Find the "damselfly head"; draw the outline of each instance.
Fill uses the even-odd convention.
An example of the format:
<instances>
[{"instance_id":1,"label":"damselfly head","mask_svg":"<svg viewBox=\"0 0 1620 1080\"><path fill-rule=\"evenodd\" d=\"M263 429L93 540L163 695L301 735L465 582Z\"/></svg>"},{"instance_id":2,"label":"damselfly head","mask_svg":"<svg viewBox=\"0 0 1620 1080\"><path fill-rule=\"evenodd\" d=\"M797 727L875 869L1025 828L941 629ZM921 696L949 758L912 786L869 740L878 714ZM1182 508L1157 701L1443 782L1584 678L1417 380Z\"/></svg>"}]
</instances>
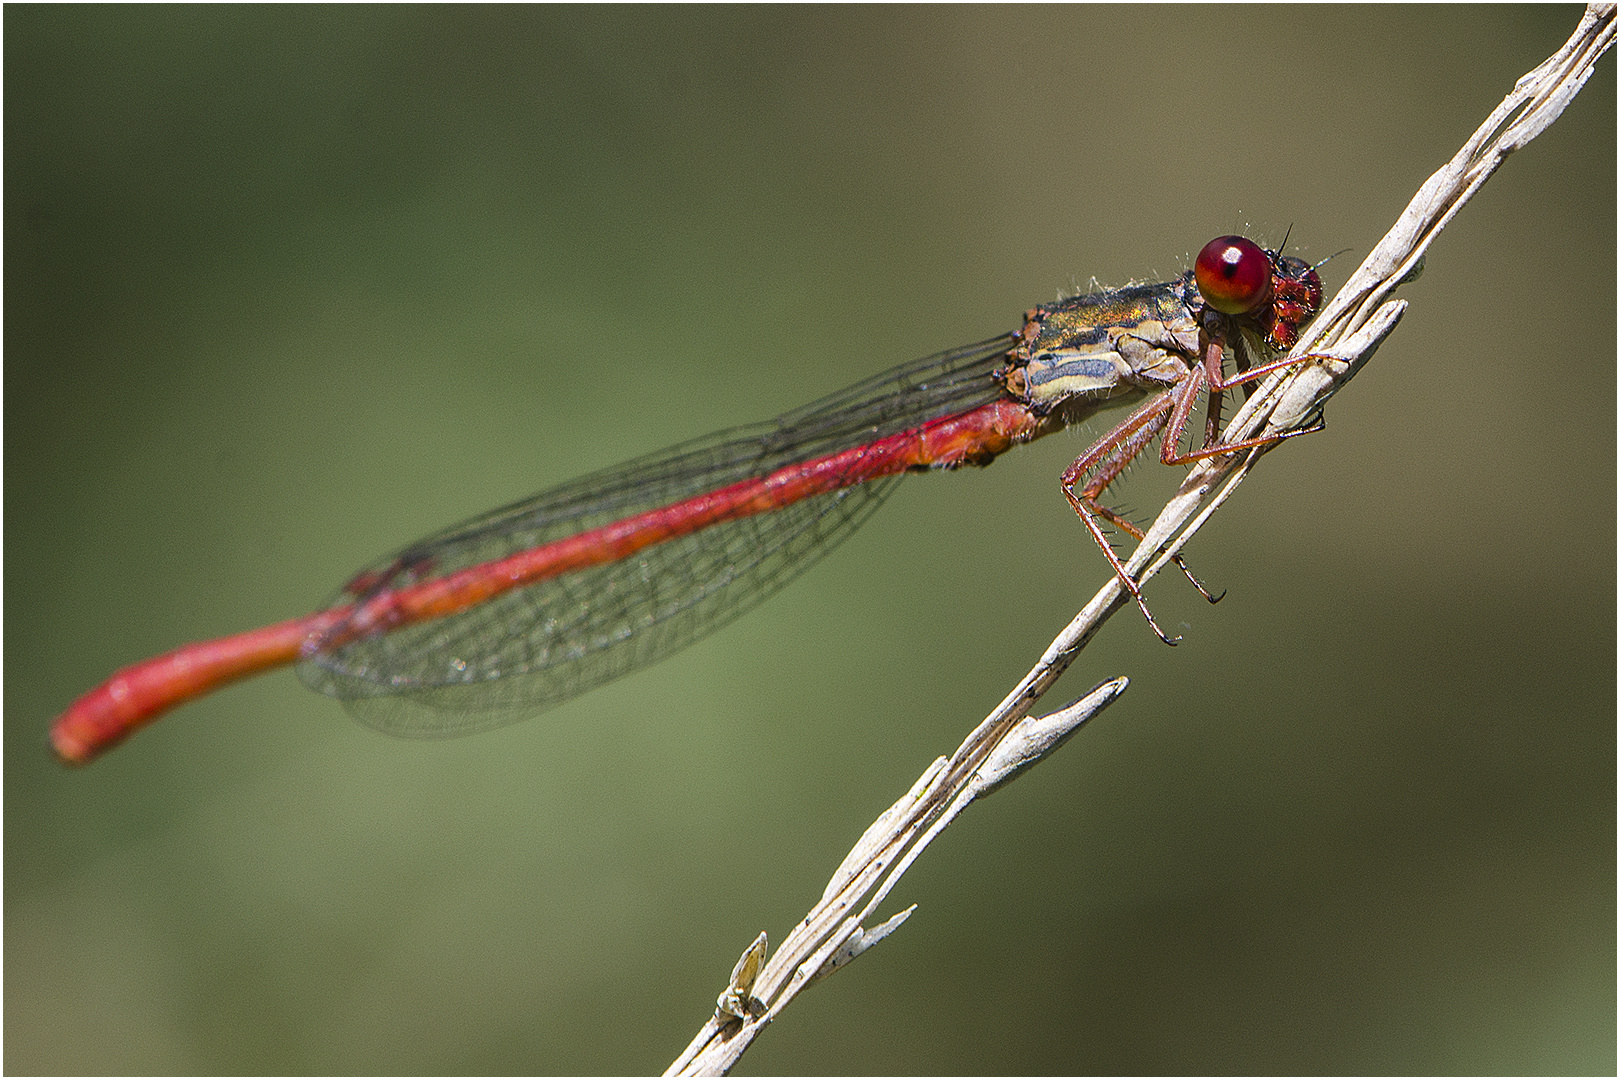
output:
<instances>
[{"instance_id":1,"label":"damselfly head","mask_svg":"<svg viewBox=\"0 0 1620 1080\"><path fill-rule=\"evenodd\" d=\"M1209 309L1234 317L1248 316L1258 322L1270 345L1285 350L1296 342L1300 327L1314 315L1322 301L1322 286L1314 268L1300 259L1264 249L1249 239L1236 235L1219 237L1204 247L1195 261L1194 274L1198 289Z\"/></svg>"}]
</instances>

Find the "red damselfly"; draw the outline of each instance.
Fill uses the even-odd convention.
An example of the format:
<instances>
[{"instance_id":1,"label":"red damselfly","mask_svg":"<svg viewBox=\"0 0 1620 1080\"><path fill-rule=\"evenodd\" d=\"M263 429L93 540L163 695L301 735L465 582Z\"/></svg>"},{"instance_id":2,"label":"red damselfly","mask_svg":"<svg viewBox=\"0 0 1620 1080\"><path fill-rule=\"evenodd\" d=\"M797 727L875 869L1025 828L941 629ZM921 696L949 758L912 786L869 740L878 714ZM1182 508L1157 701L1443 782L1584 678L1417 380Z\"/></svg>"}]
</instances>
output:
<instances>
[{"instance_id":1,"label":"red damselfly","mask_svg":"<svg viewBox=\"0 0 1620 1080\"><path fill-rule=\"evenodd\" d=\"M1112 407L1138 406L1064 472L1063 491L1158 636L1169 643L1102 531L1107 524L1140 538L1137 527L1099 501L1130 461L1158 438L1163 463L1180 464L1277 441L1287 435L1217 444L1223 391L1295 362L1277 360L1322 302L1314 267L1231 235L1206 244L1191 270L1174 279L1071 297L1027 311L1022 329L905 364L763 425L729 430L588 476L425 538L359 572L320 612L253 631L190 645L125 668L73 703L52 728L53 747L66 761L85 762L170 708L245 676L294 663L307 686L344 701L361 719L396 735L436 736L480 730L561 702L655 661L722 626L780 588L864 522L904 472L987 464L1004 451ZM1201 391L1209 397L1202 446L1184 453L1179 446Z\"/></svg>"}]
</instances>

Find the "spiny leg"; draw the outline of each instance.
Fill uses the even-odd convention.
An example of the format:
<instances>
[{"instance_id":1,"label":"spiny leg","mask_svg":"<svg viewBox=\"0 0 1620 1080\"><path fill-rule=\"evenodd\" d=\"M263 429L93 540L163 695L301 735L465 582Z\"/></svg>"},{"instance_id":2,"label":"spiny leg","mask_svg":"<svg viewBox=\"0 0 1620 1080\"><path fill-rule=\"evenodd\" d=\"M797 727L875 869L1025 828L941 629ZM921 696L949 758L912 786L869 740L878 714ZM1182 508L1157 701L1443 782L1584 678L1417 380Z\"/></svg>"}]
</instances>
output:
<instances>
[{"instance_id":1,"label":"spiny leg","mask_svg":"<svg viewBox=\"0 0 1620 1080\"><path fill-rule=\"evenodd\" d=\"M1220 338L1211 341L1211 348L1204 353L1205 373L1211 380L1203 446L1207 447L1217 445L1224 402L1224 390L1239 383L1244 384L1245 402L1257 388L1252 380L1243 377L1250 369L1251 360L1247 348L1231 349L1239 376L1228 382L1223 377L1222 357L1225 342Z\"/></svg>"},{"instance_id":2,"label":"spiny leg","mask_svg":"<svg viewBox=\"0 0 1620 1080\"><path fill-rule=\"evenodd\" d=\"M1133 523L1093 498L1091 502L1092 509L1122 531L1132 536L1139 542L1145 538L1145 532ZM1217 595L1211 595L1203 584L1190 570L1179 553L1172 556L1172 560L1184 574L1196 590L1211 604L1217 603L1225 596L1225 591Z\"/></svg>"},{"instance_id":3,"label":"spiny leg","mask_svg":"<svg viewBox=\"0 0 1620 1080\"><path fill-rule=\"evenodd\" d=\"M1202 446L1214 445L1218 440L1219 429L1224 399L1224 390L1210 389L1208 396L1208 404L1206 408L1206 420L1204 436Z\"/></svg>"},{"instance_id":4,"label":"spiny leg","mask_svg":"<svg viewBox=\"0 0 1620 1080\"><path fill-rule=\"evenodd\" d=\"M1175 391L1167 390L1156 395L1123 422L1095 443L1064 472L1061 483L1063 492L1103 553L1120 581L1138 605L1152 630L1167 644L1176 645L1180 639L1168 636L1158 625L1147 606L1138 585L1124 567L1097 521L1099 516L1141 540L1143 532L1098 501L1101 495L1126 467L1163 429L1175 402ZM1204 595L1209 597L1178 557L1175 561ZM1089 477L1085 486L1077 493L1074 486Z\"/></svg>"},{"instance_id":5,"label":"spiny leg","mask_svg":"<svg viewBox=\"0 0 1620 1080\"><path fill-rule=\"evenodd\" d=\"M1245 384L1269 374L1319 358L1313 354L1280 360L1241 371L1230 380L1221 377L1221 345L1213 340L1207 347L1204 358L1172 392L1176 398L1161 447L1161 461L1167 465L1183 465L1257 446L1273 446L1286 439L1319 431L1324 425L1318 423L1307 428L1235 441L1230 443L1210 445L1207 427L1205 443L1200 449L1183 454L1179 453L1179 446L1196 400L1198 390L1208 382L1212 406L1224 391L1240 384Z\"/></svg>"}]
</instances>

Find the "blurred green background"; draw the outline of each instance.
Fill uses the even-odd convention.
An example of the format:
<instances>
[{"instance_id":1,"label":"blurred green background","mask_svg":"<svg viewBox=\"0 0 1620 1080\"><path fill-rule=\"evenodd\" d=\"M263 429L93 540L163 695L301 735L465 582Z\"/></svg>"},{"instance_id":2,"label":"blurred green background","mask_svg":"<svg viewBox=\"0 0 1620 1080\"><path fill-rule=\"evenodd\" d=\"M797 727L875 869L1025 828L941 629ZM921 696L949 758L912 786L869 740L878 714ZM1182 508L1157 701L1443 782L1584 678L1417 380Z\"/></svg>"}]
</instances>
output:
<instances>
[{"instance_id":1,"label":"blurred green background","mask_svg":"<svg viewBox=\"0 0 1620 1080\"><path fill-rule=\"evenodd\" d=\"M7 1072L637 1073L661 1070L705 1020L735 958L761 928L783 937L867 823L991 708L1107 573L1055 482L1085 436L1054 436L980 471L912 479L857 537L770 604L681 655L534 720L472 739L420 744L377 736L282 672L190 705L84 771L63 770L43 750L49 719L115 668L172 646L307 612L370 558L460 518L683 438L773 415L901 361L1018 326L1023 309L1086 285L1174 275L1210 236L1242 230L1316 260L1333 290L1500 97L1574 29L1578 8L409 9L8 8L5 13L5 1061ZM1175 651L1123 611L1051 698L1127 673L1130 693L1056 758L961 820L903 882L887 906L921 905L902 933L799 1001L742 1062L760 1073L1613 1072L1615 1062L1615 82L1612 56L1554 129L1507 165L1433 247L1403 327L1331 409L1329 430L1276 452L1188 551L1192 566L1229 597L1213 610L1168 575L1149 590ZM1178 473L1144 463L1120 494L1139 513L1158 505Z\"/></svg>"}]
</instances>

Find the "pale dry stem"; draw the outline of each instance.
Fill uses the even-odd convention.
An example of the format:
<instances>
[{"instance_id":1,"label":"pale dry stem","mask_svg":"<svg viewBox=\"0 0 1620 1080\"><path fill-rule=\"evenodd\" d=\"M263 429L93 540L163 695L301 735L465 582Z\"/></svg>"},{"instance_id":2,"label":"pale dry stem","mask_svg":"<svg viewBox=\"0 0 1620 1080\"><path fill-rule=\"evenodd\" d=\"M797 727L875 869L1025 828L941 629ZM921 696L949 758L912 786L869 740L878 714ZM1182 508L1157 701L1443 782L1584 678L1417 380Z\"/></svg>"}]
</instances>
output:
<instances>
[{"instance_id":1,"label":"pale dry stem","mask_svg":"<svg viewBox=\"0 0 1620 1080\"><path fill-rule=\"evenodd\" d=\"M1036 665L949 758L937 759L909 791L868 829L832 877L821 900L762 965L762 941L747 949L711 1018L666 1075L710 1075L728 1072L755 1037L807 986L845 964L896 929L912 908L869 930L862 925L917 856L969 803L1015 777L1058 746L1079 726L1122 694L1128 681L1121 677L1101 684L1083 698L1049 717L1029 718L1029 711L1107 619L1129 599L1117 579L1111 578L1046 650ZM1304 427L1372 355L1402 317L1407 302L1388 298L1397 286L1420 273L1427 246L1509 155L1549 127L1584 84L1597 59L1613 45L1615 6L1610 3L1589 5L1575 34L1556 54L1522 78L1452 160L1428 179L1391 229L1302 335L1291 354L1301 365L1272 375L1238 412L1221 437L1227 442ZM1125 565L1143 583L1162 569L1247 475L1265 451L1264 447L1195 465Z\"/></svg>"}]
</instances>

